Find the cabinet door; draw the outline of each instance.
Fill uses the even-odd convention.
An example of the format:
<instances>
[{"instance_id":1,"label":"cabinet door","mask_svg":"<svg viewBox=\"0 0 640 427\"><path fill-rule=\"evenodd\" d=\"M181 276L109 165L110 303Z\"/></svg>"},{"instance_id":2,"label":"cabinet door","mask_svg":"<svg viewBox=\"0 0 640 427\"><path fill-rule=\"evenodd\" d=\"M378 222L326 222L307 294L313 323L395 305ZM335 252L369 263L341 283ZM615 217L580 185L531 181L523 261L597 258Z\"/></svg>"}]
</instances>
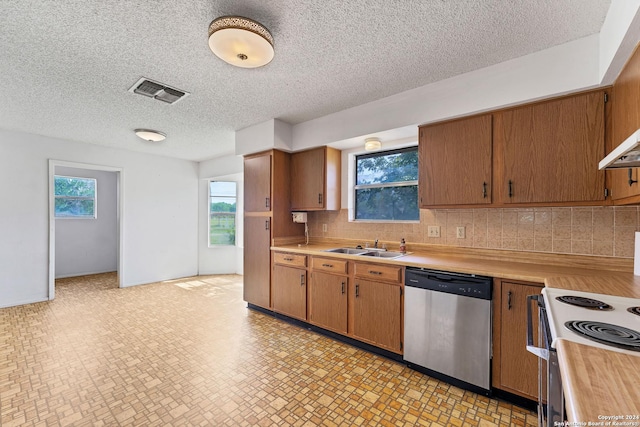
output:
<instances>
[{"instance_id":1,"label":"cabinet door","mask_svg":"<svg viewBox=\"0 0 640 427\"><path fill-rule=\"evenodd\" d=\"M292 154L291 167L291 206L293 210L307 210L320 209L324 208L325 192L325 148L304 151Z\"/></svg>"},{"instance_id":2,"label":"cabinet door","mask_svg":"<svg viewBox=\"0 0 640 427\"><path fill-rule=\"evenodd\" d=\"M348 280L347 276L342 276L319 272L314 271L311 276L311 280L309 290L310 294L309 299L309 319L311 323L326 329L343 334L347 334L347 298Z\"/></svg>"},{"instance_id":3,"label":"cabinet door","mask_svg":"<svg viewBox=\"0 0 640 427\"><path fill-rule=\"evenodd\" d=\"M244 208L245 212L267 212L271 210L271 154L267 154L256 157L248 158L244 159Z\"/></svg>"},{"instance_id":4,"label":"cabinet door","mask_svg":"<svg viewBox=\"0 0 640 427\"><path fill-rule=\"evenodd\" d=\"M270 245L271 241L270 232L270 218L262 216L244 216L244 275L243 279L244 285L243 290L244 300L249 303L257 305L268 309L270 305Z\"/></svg>"},{"instance_id":5,"label":"cabinet door","mask_svg":"<svg viewBox=\"0 0 640 427\"><path fill-rule=\"evenodd\" d=\"M401 352L401 286L374 281L356 279L352 295L354 317L353 322L353 333L354 337L395 352Z\"/></svg>"},{"instance_id":6,"label":"cabinet door","mask_svg":"<svg viewBox=\"0 0 640 427\"><path fill-rule=\"evenodd\" d=\"M421 127L419 133L419 152L420 170L419 174L420 206L490 204L491 200L492 152L492 116L488 114L446 123Z\"/></svg>"},{"instance_id":7,"label":"cabinet door","mask_svg":"<svg viewBox=\"0 0 640 427\"><path fill-rule=\"evenodd\" d=\"M499 296L493 302L500 305L494 308L499 314L494 318L494 322L499 322L499 334L494 343L499 349L499 353L494 355L494 382L493 386L520 395L533 399L537 399L538 391L538 358L526 350L527 340L527 295L540 294L542 287L502 281L500 285ZM534 330L534 342L538 343L537 326Z\"/></svg>"},{"instance_id":8,"label":"cabinet door","mask_svg":"<svg viewBox=\"0 0 640 427\"><path fill-rule=\"evenodd\" d=\"M611 141L612 146L607 148L609 153L640 127L640 105L638 101L640 97L640 49L637 48L635 52L623 69L613 85L612 101L612 115L613 129ZM638 168L615 170L610 170L612 185L612 199L617 200L640 194L640 188ZM631 171L631 181L629 181L629 171Z\"/></svg>"},{"instance_id":9,"label":"cabinet door","mask_svg":"<svg viewBox=\"0 0 640 427\"><path fill-rule=\"evenodd\" d=\"M511 109L496 113L494 119L494 149L498 152L497 163L502 179L494 184L499 186L503 203L575 202L604 201L604 172L598 170L598 163L604 156L604 91L597 91Z\"/></svg>"},{"instance_id":10,"label":"cabinet door","mask_svg":"<svg viewBox=\"0 0 640 427\"><path fill-rule=\"evenodd\" d=\"M273 269L272 288L272 301L274 311L302 320L306 320L306 300L307 296L306 287L306 270L279 265L275 265Z\"/></svg>"}]
</instances>

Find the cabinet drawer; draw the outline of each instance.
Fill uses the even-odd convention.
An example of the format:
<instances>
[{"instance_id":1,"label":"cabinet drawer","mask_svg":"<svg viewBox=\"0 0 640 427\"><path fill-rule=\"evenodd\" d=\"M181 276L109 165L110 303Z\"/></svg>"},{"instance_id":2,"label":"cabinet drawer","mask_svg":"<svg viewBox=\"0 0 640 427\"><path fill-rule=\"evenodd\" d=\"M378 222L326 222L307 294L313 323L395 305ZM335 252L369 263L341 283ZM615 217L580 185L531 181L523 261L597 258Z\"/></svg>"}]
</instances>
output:
<instances>
[{"instance_id":1,"label":"cabinet drawer","mask_svg":"<svg viewBox=\"0 0 640 427\"><path fill-rule=\"evenodd\" d=\"M348 273L348 261L328 258L323 258L313 257L311 263L313 270L340 273L344 274Z\"/></svg>"},{"instance_id":2,"label":"cabinet drawer","mask_svg":"<svg viewBox=\"0 0 640 427\"><path fill-rule=\"evenodd\" d=\"M402 276L402 267L398 266L383 265L377 264L355 263L355 276L372 280L375 279L400 283Z\"/></svg>"},{"instance_id":3,"label":"cabinet drawer","mask_svg":"<svg viewBox=\"0 0 640 427\"><path fill-rule=\"evenodd\" d=\"M295 266L302 267L306 267L307 258L306 255L299 255L295 254L283 253L276 252L274 255L274 263L277 264Z\"/></svg>"}]
</instances>

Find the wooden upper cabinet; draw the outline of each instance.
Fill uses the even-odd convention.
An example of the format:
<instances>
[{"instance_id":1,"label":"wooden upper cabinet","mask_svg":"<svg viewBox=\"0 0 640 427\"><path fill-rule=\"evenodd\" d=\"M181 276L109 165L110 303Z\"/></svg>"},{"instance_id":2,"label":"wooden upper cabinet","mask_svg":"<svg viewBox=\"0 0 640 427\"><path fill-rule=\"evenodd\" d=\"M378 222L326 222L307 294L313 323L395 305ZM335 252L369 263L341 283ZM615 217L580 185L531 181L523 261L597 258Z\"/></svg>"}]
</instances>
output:
<instances>
[{"instance_id":1,"label":"wooden upper cabinet","mask_svg":"<svg viewBox=\"0 0 640 427\"><path fill-rule=\"evenodd\" d=\"M244 159L244 208L245 212L266 212L271 211L271 155L269 153L254 157L249 157Z\"/></svg>"},{"instance_id":2,"label":"wooden upper cabinet","mask_svg":"<svg viewBox=\"0 0 640 427\"><path fill-rule=\"evenodd\" d=\"M340 210L340 194L341 154L339 150L325 146L292 154L290 175L291 187L291 209L308 211L313 210Z\"/></svg>"},{"instance_id":3,"label":"wooden upper cabinet","mask_svg":"<svg viewBox=\"0 0 640 427\"><path fill-rule=\"evenodd\" d=\"M492 153L492 114L481 115L440 124L419 127L419 160L420 164L419 175L420 207L428 207L446 205L478 205L491 203Z\"/></svg>"},{"instance_id":4,"label":"wooden upper cabinet","mask_svg":"<svg viewBox=\"0 0 640 427\"><path fill-rule=\"evenodd\" d=\"M550 203L603 201L605 197L604 172L598 170L598 163L605 155L605 140L604 91L599 90L501 111L494 114L494 148L496 155L494 175L495 196L501 203Z\"/></svg>"},{"instance_id":5,"label":"wooden upper cabinet","mask_svg":"<svg viewBox=\"0 0 640 427\"><path fill-rule=\"evenodd\" d=\"M637 47L634 53L630 58L613 85L611 101L612 125L613 130L610 144L607 148L608 154L640 127L640 47ZM618 169L609 171L611 180L612 200L619 200L640 195L640 189L638 168L631 168L631 183L629 179L629 169ZM638 200L630 200L631 203L638 203Z\"/></svg>"}]
</instances>

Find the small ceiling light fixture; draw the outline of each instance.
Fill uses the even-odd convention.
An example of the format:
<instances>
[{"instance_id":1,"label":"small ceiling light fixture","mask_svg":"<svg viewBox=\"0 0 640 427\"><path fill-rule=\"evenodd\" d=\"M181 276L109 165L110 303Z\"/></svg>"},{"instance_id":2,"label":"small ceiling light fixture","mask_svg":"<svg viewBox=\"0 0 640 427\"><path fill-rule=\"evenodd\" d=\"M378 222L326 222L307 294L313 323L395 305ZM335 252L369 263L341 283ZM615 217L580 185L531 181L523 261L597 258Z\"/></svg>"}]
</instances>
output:
<instances>
[{"instance_id":1,"label":"small ceiling light fixture","mask_svg":"<svg viewBox=\"0 0 640 427\"><path fill-rule=\"evenodd\" d=\"M147 141L152 142L157 142L162 141L166 138L166 134L158 131L146 129L135 129L135 134L140 138Z\"/></svg>"},{"instance_id":2,"label":"small ceiling light fixture","mask_svg":"<svg viewBox=\"0 0 640 427\"><path fill-rule=\"evenodd\" d=\"M379 138L366 138L365 141L365 150L370 151L372 151L377 150L381 148L381 142Z\"/></svg>"},{"instance_id":3,"label":"small ceiling light fixture","mask_svg":"<svg viewBox=\"0 0 640 427\"><path fill-rule=\"evenodd\" d=\"M209 27L209 47L216 56L228 63L235 66L245 68L256 68L268 64L274 56L273 38L267 29L259 23L250 19L238 16L223 16L212 21Z\"/></svg>"}]
</instances>

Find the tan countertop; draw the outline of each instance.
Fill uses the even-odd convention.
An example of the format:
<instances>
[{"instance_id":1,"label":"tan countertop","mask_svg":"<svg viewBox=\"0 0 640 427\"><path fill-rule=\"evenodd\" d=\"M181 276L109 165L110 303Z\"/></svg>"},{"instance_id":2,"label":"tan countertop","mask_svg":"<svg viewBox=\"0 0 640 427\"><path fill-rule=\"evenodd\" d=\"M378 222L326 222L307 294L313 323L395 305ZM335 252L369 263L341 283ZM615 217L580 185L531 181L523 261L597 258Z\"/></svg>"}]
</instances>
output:
<instances>
[{"instance_id":1,"label":"tan countertop","mask_svg":"<svg viewBox=\"0 0 640 427\"><path fill-rule=\"evenodd\" d=\"M542 283L550 287L636 298L640 298L640 277L634 276L632 260L562 255L468 249L468 248L419 247L402 257L392 260L378 258L365 260L362 256L327 253L326 249L353 245L336 242L324 242L308 245L289 244L271 247L273 250L322 256L337 257L366 262L384 263L482 275L507 279ZM640 416L640 353L636 356L570 342L565 340L558 340L557 350L567 405L567 416L571 422L608 422L598 417L609 416ZM633 425L640 426L640 419L622 419L616 421L638 423Z\"/></svg>"}]
</instances>

